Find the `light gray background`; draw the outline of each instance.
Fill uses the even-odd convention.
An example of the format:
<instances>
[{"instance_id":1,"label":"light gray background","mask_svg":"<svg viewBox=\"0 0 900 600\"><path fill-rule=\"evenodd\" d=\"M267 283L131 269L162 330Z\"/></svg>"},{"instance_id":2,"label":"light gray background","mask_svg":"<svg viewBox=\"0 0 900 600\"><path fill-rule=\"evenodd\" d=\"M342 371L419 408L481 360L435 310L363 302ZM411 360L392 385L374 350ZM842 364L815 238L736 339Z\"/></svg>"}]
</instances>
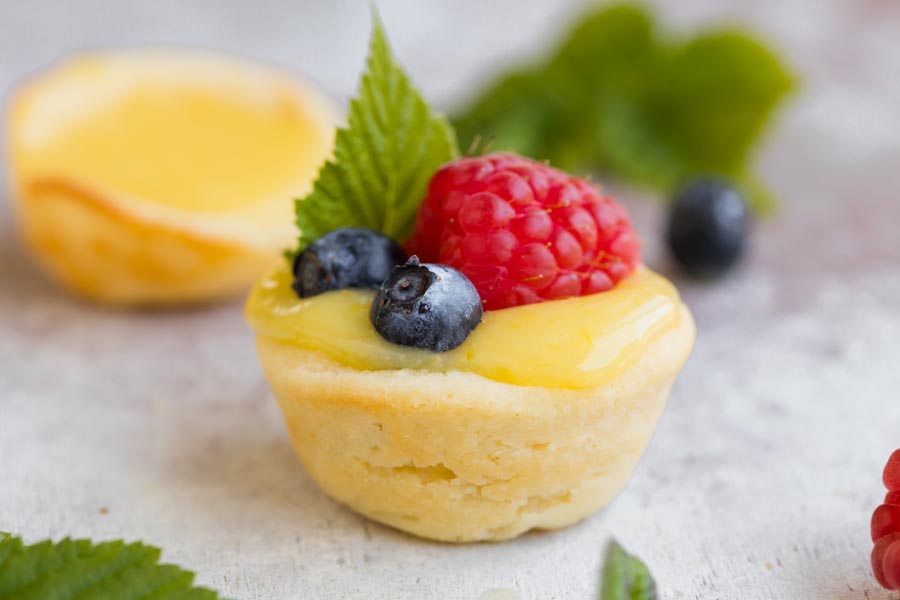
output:
<instances>
[{"instance_id":1,"label":"light gray background","mask_svg":"<svg viewBox=\"0 0 900 600\"><path fill-rule=\"evenodd\" d=\"M608 510L571 529L495 545L448 546L419 541L361 519L322 496L295 459L236 303L203 311L156 314L107 312L68 300L37 276L16 243L5 196L0 204L0 527L33 539L70 535L147 540L165 547L165 558L198 570L200 581L241 600L302 598L585 599L594 590L600 549L611 534L649 561L665 598L815 600L886 599L892 596L876 589L869 570L868 518L881 499L880 471L889 452L900 445L900 4L892 0L655 1L676 32L723 20L745 20L768 34L804 75L804 88L783 115L760 157L761 169L783 199L780 212L756 227L752 259L730 279L710 286L675 279L698 319L699 339L653 444L630 486ZM362 63L369 29L368 2L83 1L3 0L0 4L0 89L67 51L84 47L173 42L217 48L289 65L306 73L341 100L351 94ZM579 10L580 2L379 1L378 5L397 53L427 95L441 106L452 106L506 61L538 54ZM669 273L659 250L660 211L648 198L622 190L646 241L649 264Z\"/></svg>"}]
</instances>

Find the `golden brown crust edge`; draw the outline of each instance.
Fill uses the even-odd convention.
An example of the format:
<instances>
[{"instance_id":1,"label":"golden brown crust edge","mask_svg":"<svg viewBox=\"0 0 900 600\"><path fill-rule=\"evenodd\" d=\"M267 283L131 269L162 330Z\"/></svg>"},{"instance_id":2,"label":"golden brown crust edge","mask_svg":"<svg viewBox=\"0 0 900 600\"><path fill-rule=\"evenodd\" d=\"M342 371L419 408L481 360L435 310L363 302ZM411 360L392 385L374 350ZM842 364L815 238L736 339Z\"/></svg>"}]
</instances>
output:
<instances>
[{"instance_id":1,"label":"golden brown crust edge","mask_svg":"<svg viewBox=\"0 0 900 600\"><path fill-rule=\"evenodd\" d=\"M125 212L100 192L64 179L38 178L17 192L21 236L42 270L54 280L79 296L116 305L163 306L196 304L234 296L245 291L252 281L278 261L278 253L232 240L138 218Z\"/></svg>"},{"instance_id":2,"label":"golden brown crust edge","mask_svg":"<svg viewBox=\"0 0 900 600\"><path fill-rule=\"evenodd\" d=\"M440 373L414 370L363 371L345 367L320 353L260 336L257 341L261 362L281 406L296 451L314 480L332 497L371 518L422 537L453 542L508 539L533 528L550 529L568 526L606 505L624 487L650 439L665 406L669 390L692 348L695 332L690 313L683 305L681 324L649 346L641 358L610 385L595 389L566 390L505 384L463 371Z\"/></svg>"}]
</instances>

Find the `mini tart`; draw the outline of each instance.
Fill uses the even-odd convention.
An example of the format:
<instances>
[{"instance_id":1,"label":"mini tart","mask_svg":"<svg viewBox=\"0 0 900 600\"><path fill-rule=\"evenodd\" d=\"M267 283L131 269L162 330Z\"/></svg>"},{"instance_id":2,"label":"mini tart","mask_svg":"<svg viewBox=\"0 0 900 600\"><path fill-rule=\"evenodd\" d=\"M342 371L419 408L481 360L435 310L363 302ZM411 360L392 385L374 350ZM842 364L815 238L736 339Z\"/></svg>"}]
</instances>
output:
<instances>
[{"instance_id":1,"label":"mini tart","mask_svg":"<svg viewBox=\"0 0 900 600\"><path fill-rule=\"evenodd\" d=\"M372 519L425 538L453 542L511 539L531 529L553 529L570 525L608 504L624 487L648 443L664 409L673 382L690 353L696 333L688 309L674 295L667 328L628 345L629 358L605 366L616 373L601 385L565 388L509 383L463 369L384 368L368 369L348 365L319 348L273 337L254 313L259 287L248 304L248 318L258 333L258 349L262 364L282 409L296 452L314 480L332 497ZM559 316L560 310L575 310L591 297L534 304L549 317ZM477 351L477 333L491 324L489 317L461 347L465 353Z\"/></svg>"},{"instance_id":2,"label":"mini tart","mask_svg":"<svg viewBox=\"0 0 900 600\"><path fill-rule=\"evenodd\" d=\"M339 110L317 88L280 69L214 53L188 50L142 49L81 54L67 59L23 83L13 93L7 113L7 148L10 159L10 179L22 237L43 272L68 290L92 300L121 305L164 306L212 301L242 293L278 261L284 248L293 243L292 206L286 199L307 192L319 166L330 153Z\"/></svg>"}]
</instances>

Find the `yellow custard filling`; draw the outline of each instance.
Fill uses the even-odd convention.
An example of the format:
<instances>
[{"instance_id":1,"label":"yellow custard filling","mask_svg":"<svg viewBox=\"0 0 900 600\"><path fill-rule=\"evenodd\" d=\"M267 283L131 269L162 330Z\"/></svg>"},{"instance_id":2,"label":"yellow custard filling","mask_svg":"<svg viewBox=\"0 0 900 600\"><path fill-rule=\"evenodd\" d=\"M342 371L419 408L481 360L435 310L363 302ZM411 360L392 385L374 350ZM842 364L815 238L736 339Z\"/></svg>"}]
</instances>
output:
<instances>
[{"instance_id":1,"label":"yellow custard filling","mask_svg":"<svg viewBox=\"0 0 900 600\"><path fill-rule=\"evenodd\" d=\"M103 183L104 188L171 208L202 213L226 212L246 206L249 198L263 201L281 197L313 178L333 135L327 124L320 123L312 109L302 106L302 91L266 71L192 54L172 57L123 53L120 57L89 56L68 63L37 86L29 103L21 102L19 119L27 122L21 133L20 168L28 175L64 177L89 184ZM44 112L60 122L51 127Z\"/></svg>"},{"instance_id":2,"label":"yellow custard filling","mask_svg":"<svg viewBox=\"0 0 900 600\"><path fill-rule=\"evenodd\" d=\"M638 359L644 346L679 325L682 318L679 295L671 282L644 267L618 284L613 290L593 295L486 312L482 322L462 345L448 352L439 353L396 345L384 340L370 324L369 313L374 291L340 290L305 299L299 299L291 288L291 274L284 268L259 281L250 296L245 309L248 322L259 335L321 351L340 363L359 370L420 369L441 372L455 370L472 372L493 380L512 384L556 388L586 388L603 386Z\"/></svg>"}]
</instances>

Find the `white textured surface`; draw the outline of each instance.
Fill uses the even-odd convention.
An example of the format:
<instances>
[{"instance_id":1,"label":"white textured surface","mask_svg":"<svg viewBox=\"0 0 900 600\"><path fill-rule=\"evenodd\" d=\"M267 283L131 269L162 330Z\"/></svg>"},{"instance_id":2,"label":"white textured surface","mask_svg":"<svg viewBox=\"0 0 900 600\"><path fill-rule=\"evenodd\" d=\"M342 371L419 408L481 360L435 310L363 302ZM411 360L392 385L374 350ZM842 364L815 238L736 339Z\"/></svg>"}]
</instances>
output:
<instances>
[{"instance_id":1,"label":"white textured surface","mask_svg":"<svg viewBox=\"0 0 900 600\"><path fill-rule=\"evenodd\" d=\"M879 474L888 453L900 445L900 65L900 7L892 0L854 0L733 3L658 1L679 28L722 17L745 18L767 30L805 74L805 86L763 155L763 169L784 200L782 212L757 227L753 257L739 273L718 285L699 285L677 280L698 321L700 337L651 449L627 490L608 511L564 532L531 535L500 545L451 546L422 542L365 521L331 502L315 488L293 456L280 417L257 365L250 335L236 305L172 314L106 312L65 299L36 276L14 241L5 201L0 209L0 527L33 539L71 535L149 540L165 547L165 557L199 570L201 581L241 600L304 598L587 599L594 588L600 549L611 534L648 560L667 599L887 599L869 575L868 517L882 495ZM225 48L298 66L342 98L352 90L368 33L366 2L330 3L117 2L33 0L0 4L0 87L66 49L83 46L151 42L181 42ZM568 15L548 2L517 9L518 26L499 28L517 2L408 2L382 2L381 11L401 57L428 93L446 103L467 93L470 78L484 77L501 59L534 50ZM630 194L623 194L642 225L651 263L666 271L657 251L659 212Z\"/></svg>"}]
</instances>

